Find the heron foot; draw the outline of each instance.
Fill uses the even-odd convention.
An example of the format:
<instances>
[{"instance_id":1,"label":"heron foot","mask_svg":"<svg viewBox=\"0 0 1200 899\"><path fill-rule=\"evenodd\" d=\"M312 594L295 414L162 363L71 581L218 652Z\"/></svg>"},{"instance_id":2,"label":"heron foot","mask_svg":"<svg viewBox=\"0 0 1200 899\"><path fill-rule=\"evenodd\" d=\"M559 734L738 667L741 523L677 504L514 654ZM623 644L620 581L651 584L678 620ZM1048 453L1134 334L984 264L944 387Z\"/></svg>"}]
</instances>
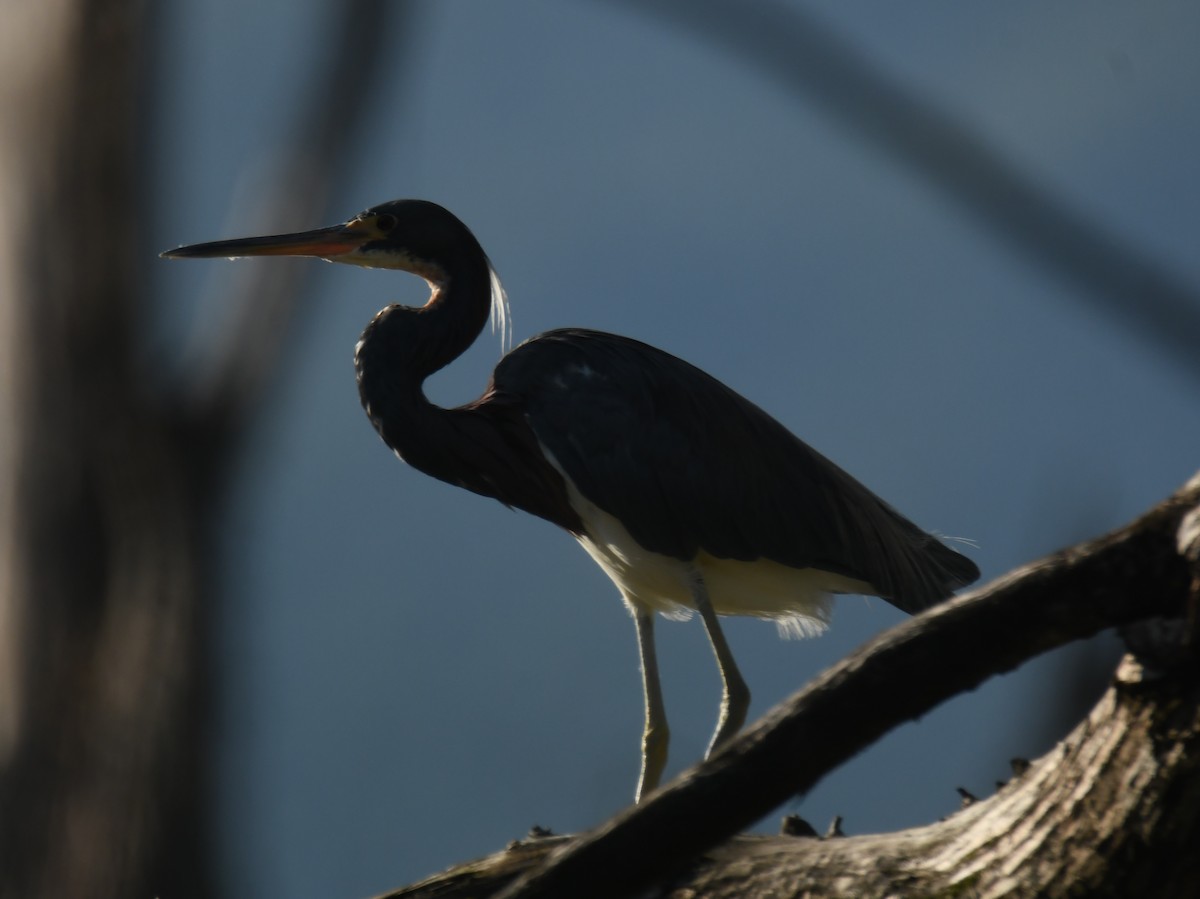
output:
<instances>
[{"instance_id":1,"label":"heron foot","mask_svg":"<svg viewBox=\"0 0 1200 899\"><path fill-rule=\"evenodd\" d=\"M735 736L745 723L751 697L750 690L735 667L730 678L730 672L722 672L726 675L725 684L717 727L705 755L706 759L711 757L721 746Z\"/></svg>"},{"instance_id":2,"label":"heron foot","mask_svg":"<svg viewBox=\"0 0 1200 899\"><path fill-rule=\"evenodd\" d=\"M669 729L665 721L654 723L648 720L643 735L641 773L635 797L635 803L641 803L647 795L658 787L667 761L670 736Z\"/></svg>"}]
</instances>

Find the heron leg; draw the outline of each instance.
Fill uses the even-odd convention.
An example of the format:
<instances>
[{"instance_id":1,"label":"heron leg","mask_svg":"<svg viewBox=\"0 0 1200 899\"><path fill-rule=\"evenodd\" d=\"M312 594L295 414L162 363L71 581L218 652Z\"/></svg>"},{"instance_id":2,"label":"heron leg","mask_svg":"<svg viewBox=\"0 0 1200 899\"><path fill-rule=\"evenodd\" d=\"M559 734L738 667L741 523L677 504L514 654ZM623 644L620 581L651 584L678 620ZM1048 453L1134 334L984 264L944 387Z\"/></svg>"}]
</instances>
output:
<instances>
[{"instance_id":1,"label":"heron leg","mask_svg":"<svg viewBox=\"0 0 1200 899\"><path fill-rule=\"evenodd\" d=\"M634 802L639 803L658 786L668 757L669 733L659 676L654 637L654 618L652 612L632 604L637 632L642 671L645 702L645 721L642 745L642 768Z\"/></svg>"},{"instance_id":2,"label":"heron leg","mask_svg":"<svg viewBox=\"0 0 1200 899\"><path fill-rule=\"evenodd\" d=\"M694 571L692 578L692 598L703 622L719 668L723 684L723 694L717 726L706 754L707 759L740 729L744 723L750 702L750 691L740 673L710 600L704 580L698 571Z\"/></svg>"}]
</instances>

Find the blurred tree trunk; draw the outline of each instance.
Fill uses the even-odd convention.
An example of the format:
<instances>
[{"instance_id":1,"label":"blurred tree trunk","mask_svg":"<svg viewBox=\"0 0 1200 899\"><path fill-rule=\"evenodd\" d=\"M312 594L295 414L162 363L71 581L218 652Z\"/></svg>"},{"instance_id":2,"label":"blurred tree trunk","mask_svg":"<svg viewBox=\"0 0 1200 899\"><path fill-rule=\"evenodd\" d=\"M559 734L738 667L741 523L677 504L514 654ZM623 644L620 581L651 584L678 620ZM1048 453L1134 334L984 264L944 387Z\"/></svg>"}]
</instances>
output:
<instances>
[{"instance_id":1,"label":"blurred tree trunk","mask_svg":"<svg viewBox=\"0 0 1200 899\"><path fill-rule=\"evenodd\" d=\"M3 142L0 165L5 201L0 207L3 263L4 467L0 673L0 894L7 897L198 896L210 894L209 857L202 824L207 773L202 762L207 699L200 667L207 632L202 613L199 472L184 470L194 460L139 370L135 337L143 300L134 257L140 194L137 159L144 6L116 0L46 0L5 4Z\"/></svg>"},{"instance_id":2,"label":"blurred tree trunk","mask_svg":"<svg viewBox=\"0 0 1200 899\"><path fill-rule=\"evenodd\" d=\"M0 44L0 237L0 413L7 425L0 433L0 776L0 899L212 896L215 889L210 821L211 634L219 607L213 587L217 529L231 461L289 344L300 285L295 276L241 281L239 312L205 368L183 386L162 384L139 343L148 304L139 227L147 219L146 84L156 84L145 4L132 0L8 0ZM279 177L258 203L282 218L280 228L307 225L324 212L325 200L360 134L378 86L386 83L395 113L403 76L382 77L389 52L414 33L412 8L377 0L330 6L286 149L270 166ZM359 86L348 98L335 95L330 70Z\"/></svg>"}]
</instances>

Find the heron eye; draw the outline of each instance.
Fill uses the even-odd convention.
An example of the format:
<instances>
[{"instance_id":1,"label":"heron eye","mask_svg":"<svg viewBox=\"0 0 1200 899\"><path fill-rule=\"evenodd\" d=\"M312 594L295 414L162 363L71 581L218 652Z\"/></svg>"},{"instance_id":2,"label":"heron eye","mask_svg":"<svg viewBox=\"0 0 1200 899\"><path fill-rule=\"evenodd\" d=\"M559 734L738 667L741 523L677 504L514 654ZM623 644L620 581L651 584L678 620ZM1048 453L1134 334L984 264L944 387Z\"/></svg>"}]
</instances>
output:
<instances>
[{"instance_id":1,"label":"heron eye","mask_svg":"<svg viewBox=\"0 0 1200 899\"><path fill-rule=\"evenodd\" d=\"M375 224L378 229L382 231L388 232L397 226L397 220L395 216L391 214L380 214L375 219Z\"/></svg>"}]
</instances>

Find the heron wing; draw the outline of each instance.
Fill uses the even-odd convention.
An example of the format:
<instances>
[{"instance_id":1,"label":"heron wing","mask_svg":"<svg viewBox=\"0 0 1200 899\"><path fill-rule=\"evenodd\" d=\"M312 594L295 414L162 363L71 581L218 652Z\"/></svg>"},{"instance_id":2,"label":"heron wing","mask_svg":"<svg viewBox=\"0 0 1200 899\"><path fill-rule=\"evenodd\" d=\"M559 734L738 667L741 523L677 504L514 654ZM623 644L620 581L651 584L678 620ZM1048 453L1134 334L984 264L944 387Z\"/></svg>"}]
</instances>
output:
<instances>
[{"instance_id":1,"label":"heron wing","mask_svg":"<svg viewBox=\"0 0 1200 899\"><path fill-rule=\"evenodd\" d=\"M683 560L693 559L701 549L714 557L747 561L764 558L797 568L818 568L867 582L882 596L908 612L924 608L979 576L975 565L914 525L837 466L803 443L764 411L699 369L665 352L627 338L585 330L551 331L518 347L497 366L494 387L498 394L521 396L532 431L588 500L618 519L645 549Z\"/></svg>"}]
</instances>

